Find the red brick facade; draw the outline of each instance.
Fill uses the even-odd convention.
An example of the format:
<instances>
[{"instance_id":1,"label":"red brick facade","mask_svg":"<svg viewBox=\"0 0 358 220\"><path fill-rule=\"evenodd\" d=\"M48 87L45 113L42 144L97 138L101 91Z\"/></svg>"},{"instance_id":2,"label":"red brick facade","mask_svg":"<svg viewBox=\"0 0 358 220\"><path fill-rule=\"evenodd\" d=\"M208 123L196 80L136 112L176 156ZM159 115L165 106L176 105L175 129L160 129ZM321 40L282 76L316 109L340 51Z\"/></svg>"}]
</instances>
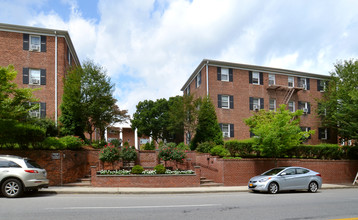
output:
<instances>
[{"instance_id":1,"label":"red brick facade","mask_svg":"<svg viewBox=\"0 0 358 220\"><path fill-rule=\"evenodd\" d=\"M337 138L332 134L327 136L327 140L324 138L319 138L319 129L321 125L320 119L316 113L317 107L317 99L321 98L323 93L320 83L329 80L328 76L295 71L248 65L210 60L203 60L199 65L185 84L182 89L185 94L189 93L194 95L194 97L205 97L208 93L215 107L219 123L228 125L232 124L233 131L229 137L224 139L246 139L250 138L249 127L245 125L244 120L253 114L253 109L254 99L256 99L260 109L270 110L270 99L275 100L276 108L281 104L288 104L288 101L294 103L294 110L305 108L310 111L302 116L300 126L316 131L314 135L307 141L307 144L317 144L323 142L337 143ZM292 95L288 100L284 100L290 90L294 90ZM288 87L289 76L294 80L292 86ZM274 83L269 83L269 75L274 75ZM227 100L227 107L222 104L224 95ZM254 75L252 74L257 74L257 81L253 81ZM305 85L301 84L300 80L306 83ZM227 75L221 75L226 71Z\"/></svg>"},{"instance_id":2,"label":"red brick facade","mask_svg":"<svg viewBox=\"0 0 358 220\"><path fill-rule=\"evenodd\" d=\"M38 98L40 103L46 103L40 108L45 108L45 116L49 118L55 119L55 111L60 115L59 107L62 100L63 88L63 78L71 65L80 65L77 55L67 31L55 30L22 26L4 24L0 24L0 66L6 67L10 64L14 65L17 72L17 76L14 82L21 88L26 88L41 89L34 92L35 97ZM32 81L25 82L24 78L31 78L28 71L33 70L41 70L41 83L32 85ZM30 40L33 36L41 38L41 49L37 50L32 50ZM55 93L56 88L55 81L55 77L57 77L57 111L55 103L56 98ZM57 60L55 59L57 51ZM56 60L57 62L57 71L56 68Z\"/></svg>"}]
</instances>

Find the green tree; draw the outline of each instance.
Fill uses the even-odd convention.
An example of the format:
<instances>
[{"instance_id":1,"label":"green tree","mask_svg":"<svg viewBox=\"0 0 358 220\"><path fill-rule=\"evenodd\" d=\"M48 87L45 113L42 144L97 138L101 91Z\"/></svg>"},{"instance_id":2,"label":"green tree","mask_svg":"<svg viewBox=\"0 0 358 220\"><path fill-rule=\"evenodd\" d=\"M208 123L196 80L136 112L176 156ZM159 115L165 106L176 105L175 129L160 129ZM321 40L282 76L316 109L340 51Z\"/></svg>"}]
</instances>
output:
<instances>
[{"instance_id":1,"label":"green tree","mask_svg":"<svg viewBox=\"0 0 358 220\"><path fill-rule=\"evenodd\" d=\"M196 128L195 135L190 145L191 150L195 150L199 143L208 142L212 141L217 145L221 145L225 142L223 142L223 137L222 132L218 123L214 105L213 104L210 98L211 97L207 97L203 99L200 108L198 115L198 123Z\"/></svg>"},{"instance_id":2,"label":"green tree","mask_svg":"<svg viewBox=\"0 0 358 220\"><path fill-rule=\"evenodd\" d=\"M301 144L303 139L314 133L314 129L308 132L300 130L299 124L300 122L300 117L303 113L302 109L295 112L291 112L288 110L286 110L286 105L280 105L276 112L270 111L261 110L249 118L245 119L245 123L250 127L250 131L254 133L256 137L254 139L254 149L260 151L262 154L264 156L276 158L282 156L286 150Z\"/></svg>"},{"instance_id":3,"label":"green tree","mask_svg":"<svg viewBox=\"0 0 358 220\"><path fill-rule=\"evenodd\" d=\"M24 88L18 88L16 83L13 82L17 75L17 73L14 68L12 64L7 67L0 67L0 119L6 119L25 120L28 116L30 111L35 109L39 107L38 105L31 105L29 103L39 101L34 97L33 93L36 89Z\"/></svg>"},{"instance_id":4,"label":"green tree","mask_svg":"<svg viewBox=\"0 0 358 220\"><path fill-rule=\"evenodd\" d=\"M335 69L331 74L331 78L329 84L326 88L323 99L319 101L319 113L322 117L324 126L332 128L337 131L337 133L341 139L348 140L353 140L357 144L358 136L358 86L358 60L347 60L343 62L338 62L334 65Z\"/></svg>"}]
</instances>

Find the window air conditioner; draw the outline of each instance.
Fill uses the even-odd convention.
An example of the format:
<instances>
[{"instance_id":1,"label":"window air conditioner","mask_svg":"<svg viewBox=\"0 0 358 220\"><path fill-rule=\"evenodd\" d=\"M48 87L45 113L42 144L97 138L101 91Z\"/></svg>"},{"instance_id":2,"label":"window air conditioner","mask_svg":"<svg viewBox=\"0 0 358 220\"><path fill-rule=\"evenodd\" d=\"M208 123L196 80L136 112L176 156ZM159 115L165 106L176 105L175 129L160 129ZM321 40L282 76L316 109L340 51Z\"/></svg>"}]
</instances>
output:
<instances>
[{"instance_id":1,"label":"window air conditioner","mask_svg":"<svg viewBox=\"0 0 358 220\"><path fill-rule=\"evenodd\" d=\"M308 108L303 108L303 113L307 114L308 112Z\"/></svg>"},{"instance_id":2,"label":"window air conditioner","mask_svg":"<svg viewBox=\"0 0 358 220\"><path fill-rule=\"evenodd\" d=\"M260 110L259 105L253 105L253 110L259 110L259 108Z\"/></svg>"},{"instance_id":3,"label":"window air conditioner","mask_svg":"<svg viewBox=\"0 0 358 220\"><path fill-rule=\"evenodd\" d=\"M31 45L31 49L30 47L31 51L39 51L40 49L40 45Z\"/></svg>"},{"instance_id":4,"label":"window air conditioner","mask_svg":"<svg viewBox=\"0 0 358 220\"><path fill-rule=\"evenodd\" d=\"M34 84L39 84L40 82L40 80L36 79L31 79L31 83Z\"/></svg>"}]
</instances>

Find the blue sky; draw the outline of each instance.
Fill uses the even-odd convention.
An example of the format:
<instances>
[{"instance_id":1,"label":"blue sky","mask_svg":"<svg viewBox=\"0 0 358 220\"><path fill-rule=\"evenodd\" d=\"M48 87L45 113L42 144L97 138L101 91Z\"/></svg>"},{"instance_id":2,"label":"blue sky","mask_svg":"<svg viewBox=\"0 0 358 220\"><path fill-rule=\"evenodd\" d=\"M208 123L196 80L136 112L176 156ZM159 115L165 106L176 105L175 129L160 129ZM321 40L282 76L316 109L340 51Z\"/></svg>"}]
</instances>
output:
<instances>
[{"instance_id":1,"label":"blue sky","mask_svg":"<svg viewBox=\"0 0 358 220\"><path fill-rule=\"evenodd\" d=\"M347 59L358 58L358 12L358 0L299 0L294 1L280 0L164 0L51 0L1 0L0 22L65 30L69 32L80 60L90 59L104 67L116 86L114 94L121 109L128 109L130 113L134 113L136 104L141 100L164 98L181 94L180 89L202 59L215 59L225 61L290 69L328 75L337 61Z\"/></svg>"}]
</instances>

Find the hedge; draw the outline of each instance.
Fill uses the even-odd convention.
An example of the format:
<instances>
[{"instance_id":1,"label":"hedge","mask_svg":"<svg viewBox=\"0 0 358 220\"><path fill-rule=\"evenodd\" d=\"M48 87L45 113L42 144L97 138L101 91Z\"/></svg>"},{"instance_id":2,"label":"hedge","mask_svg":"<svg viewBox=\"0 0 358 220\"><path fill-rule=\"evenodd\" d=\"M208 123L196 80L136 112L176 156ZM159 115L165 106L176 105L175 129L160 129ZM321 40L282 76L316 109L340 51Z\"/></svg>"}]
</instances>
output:
<instances>
[{"instance_id":1,"label":"hedge","mask_svg":"<svg viewBox=\"0 0 358 220\"><path fill-rule=\"evenodd\" d=\"M231 157L247 157L253 154L254 152L253 147L253 143L254 143L252 139L248 139L244 140L231 140L227 141L224 143L224 147L229 151Z\"/></svg>"}]
</instances>

